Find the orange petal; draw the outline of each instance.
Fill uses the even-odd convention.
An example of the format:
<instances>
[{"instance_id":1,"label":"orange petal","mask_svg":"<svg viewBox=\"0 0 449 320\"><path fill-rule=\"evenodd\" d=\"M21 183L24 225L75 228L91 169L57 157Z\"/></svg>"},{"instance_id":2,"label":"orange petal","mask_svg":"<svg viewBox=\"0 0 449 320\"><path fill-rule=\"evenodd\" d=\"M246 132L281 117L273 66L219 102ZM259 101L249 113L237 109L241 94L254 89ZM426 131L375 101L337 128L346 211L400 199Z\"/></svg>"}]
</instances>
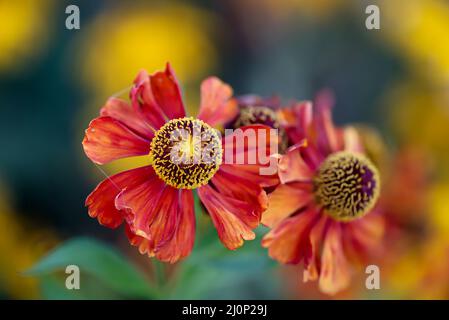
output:
<instances>
[{"instance_id":1,"label":"orange petal","mask_svg":"<svg viewBox=\"0 0 449 320\"><path fill-rule=\"evenodd\" d=\"M295 181L310 182L313 177L313 173L311 169L308 165L303 159L300 152L302 148L307 148L307 143L304 139L303 141L293 146L288 149L285 155L281 156L279 161L278 168L278 172L279 178L281 183L286 183Z\"/></svg>"},{"instance_id":2,"label":"orange petal","mask_svg":"<svg viewBox=\"0 0 449 320\"><path fill-rule=\"evenodd\" d=\"M156 248L153 240L135 234L131 227L126 225L126 233L132 246L137 246L141 254L146 254L150 257L155 257L164 262L174 263L190 254L194 244L195 230L195 222L193 198L193 194L191 190L181 190L180 201L177 205L177 222L176 229L172 237L162 245Z\"/></svg>"},{"instance_id":3,"label":"orange petal","mask_svg":"<svg viewBox=\"0 0 449 320\"><path fill-rule=\"evenodd\" d=\"M323 90L318 95L315 102L316 109L316 113L314 117L314 121L316 133L317 145L321 152L326 155L343 149L343 139L341 131L334 126L331 109L334 103L332 93L327 90Z\"/></svg>"},{"instance_id":4,"label":"orange petal","mask_svg":"<svg viewBox=\"0 0 449 320\"><path fill-rule=\"evenodd\" d=\"M327 231L323 246L322 259L321 261L322 265L319 281L319 287L322 292L333 295L346 288L347 288L350 282L350 271L348 262L343 252L342 241L341 226L339 222L334 222L329 226L329 230Z\"/></svg>"},{"instance_id":5,"label":"orange petal","mask_svg":"<svg viewBox=\"0 0 449 320\"><path fill-rule=\"evenodd\" d=\"M197 188L199 197L206 208L218 233L220 240L228 249L233 250L243 245L244 240L252 240L256 237L252 230L258 226L261 215L257 213L251 205L240 200L220 194L208 185Z\"/></svg>"},{"instance_id":6,"label":"orange petal","mask_svg":"<svg viewBox=\"0 0 449 320\"><path fill-rule=\"evenodd\" d=\"M223 163L229 165L257 165L259 170L258 174L264 176L271 176L277 174L277 164L278 142L279 142L276 130L264 125L255 125L245 126L235 130L230 134L226 135L222 140L223 156Z\"/></svg>"},{"instance_id":7,"label":"orange petal","mask_svg":"<svg viewBox=\"0 0 449 320\"><path fill-rule=\"evenodd\" d=\"M346 151L358 153L363 153L364 151L363 144L360 136L357 131L354 127L346 127L343 132L344 142L344 148Z\"/></svg>"},{"instance_id":8,"label":"orange petal","mask_svg":"<svg viewBox=\"0 0 449 320\"><path fill-rule=\"evenodd\" d=\"M135 85L131 90L130 95L133 107L137 112L143 115L146 121L154 130L158 130L168 120L161 108L156 101L153 94L151 85L150 81L150 77L145 70L141 70L138 75L134 81Z\"/></svg>"},{"instance_id":9,"label":"orange petal","mask_svg":"<svg viewBox=\"0 0 449 320\"><path fill-rule=\"evenodd\" d=\"M309 209L292 217L285 219L274 227L262 240L262 246L268 248L269 256L284 264L296 264L300 262L306 252L307 246L308 236L310 229L315 223L319 217L319 215L314 207Z\"/></svg>"},{"instance_id":10,"label":"orange petal","mask_svg":"<svg viewBox=\"0 0 449 320\"><path fill-rule=\"evenodd\" d=\"M304 259L304 263L305 269L303 273L303 280L304 282L316 280L318 279L321 265L321 250L325 229L329 221L329 219L326 215L322 215L316 225L311 229L309 237L310 245L308 249Z\"/></svg>"},{"instance_id":11,"label":"orange petal","mask_svg":"<svg viewBox=\"0 0 449 320\"><path fill-rule=\"evenodd\" d=\"M164 192L166 187L165 183L154 174L151 178L144 181L140 184L136 185L131 188L126 188L118 194L115 200L115 205L118 210L126 210L128 217L127 221L133 232L146 238L150 238L150 226L153 222L159 213L162 202L166 202L169 203L169 199L163 198Z\"/></svg>"},{"instance_id":12,"label":"orange petal","mask_svg":"<svg viewBox=\"0 0 449 320\"><path fill-rule=\"evenodd\" d=\"M310 190L309 190L296 184L280 184L273 192L268 195L268 209L262 214L262 223L267 226L272 227L279 223L281 221L300 209L303 208L313 200L313 195Z\"/></svg>"},{"instance_id":13,"label":"orange petal","mask_svg":"<svg viewBox=\"0 0 449 320\"><path fill-rule=\"evenodd\" d=\"M125 188L140 184L149 179L154 175L153 169L149 166L147 166L123 172L110 177L101 182L87 198L85 204L88 208L89 215L93 218L97 218L100 224L112 228L118 227L122 222L124 217L123 213L116 208L114 202L116 196Z\"/></svg>"},{"instance_id":14,"label":"orange petal","mask_svg":"<svg viewBox=\"0 0 449 320\"><path fill-rule=\"evenodd\" d=\"M231 173L237 175L241 178L251 181L263 187L267 187L274 186L279 184L279 179L277 174L269 175L261 175L260 166L258 165L234 165L222 164L220 167L220 171Z\"/></svg>"},{"instance_id":15,"label":"orange petal","mask_svg":"<svg viewBox=\"0 0 449 320\"><path fill-rule=\"evenodd\" d=\"M295 144L300 142L307 137L308 131L310 126L312 122L313 115L312 108L312 103L309 101L300 101L302 102L297 102L290 108L286 108L279 111L279 115L281 123L284 127L290 140Z\"/></svg>"},{"instance_id":16,"label":"orange petal","mask_svg":"<svg viewBox=\"0 0 449 320\"><path fill-rule=\"evenodd\" d=\"M168 62L166 68L164 72L157 72L150 76L150 82L153 95L156 102L159 106L164 112L168 119L172 119L181 118L185 117L185 110L184 105L182 99L180 87L173 70Z\"/></svg>"},{"instance_id":17,"label":"orange petal","mask_svg":"<svg viewBox=\"0 0 449 320\"><path fill-rule=\"evenodd\" d=\"M245 202L253 206L254 210L259 213L265 211L268 206L268 198L265 191L256 183L250 180L245 179L240 176L238 170L233 173L226 172L220 169L211 180L219 193Z\"/></svg>"},{"instance_id":18,"label":"orange petal","mask_svg":"<svg viewBox=\"0 0 449 320\"><path fill-rule=\"evenodd\" d=\"M181 193L177 211L178 218L177 219L177 224L175 232L172 238L163 246L158 249L155 254L158 259L165 262L173 263L189 255L194 245L195 233L195 221L194 208L193 191L183 189Z\"/></svg>"},{"instance_id":19,"label":"orange petal","mask_svg":"<svg viewBox=\"0 0 449 320\"><path fill-rule=\"evenodd\" d=\"M100 117L91 121L88 128L85 132L85 136L82 143L86 154L92 161L98 164L104 164L117 159L148 154L150 150L150 141L146 140L135 133L128 128L119 121L109 117Z\"/></svg>"},{"instance_id":20,"label":"orange petal","mask_svg":"<svg viewBox=\"0 0 449 320\"><path fill-rule=\"evenodd\" d=\"M100 111L100 116L108 116L117 120L142 137L150 141L154 135L154 130L149 123L146 122L144 117L139 111L135 109L125 101L117 98L110 98Z\"/></svg>"},{"instance_id":21,"label":"orange petal","mask_svg":"<svg viewBox=\"0 0 449 320\"><path fill-rule=\"evenodd\" d=\"M198 118L206 122L212 126L223 125L233 119L238 114L238 107L236 99L232 99L233 91L231 87L215 77L209 77L202 82L201 87L201 103Z\"/></svg>"}]
</instances>

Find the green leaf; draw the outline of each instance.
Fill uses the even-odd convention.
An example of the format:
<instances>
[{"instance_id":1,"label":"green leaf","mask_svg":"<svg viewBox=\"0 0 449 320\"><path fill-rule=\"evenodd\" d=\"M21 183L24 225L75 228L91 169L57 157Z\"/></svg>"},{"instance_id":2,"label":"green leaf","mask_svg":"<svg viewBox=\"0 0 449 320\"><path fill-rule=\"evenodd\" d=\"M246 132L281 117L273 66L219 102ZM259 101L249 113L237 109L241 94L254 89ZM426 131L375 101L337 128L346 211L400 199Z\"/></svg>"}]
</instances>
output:
<instances>
[{"instance_id":1,"label":"green leaf","mask_svg":"<svg viewBox=\"0 0 449 320\"><path fill-rule=\"evenodd\" d=\"M128 297L141 298L157 298L157 292L143 274L127 261L126 258L111 247L105 244L89 238L78 238L68 241L63 244L50 253L30 269L25 272L26 275L41 277L63 270L69 265L77 265L80 269L82 283L83 274L89 275L92 281L97 280L103 285L120 294Z\"/></svg>"}]
</instances>

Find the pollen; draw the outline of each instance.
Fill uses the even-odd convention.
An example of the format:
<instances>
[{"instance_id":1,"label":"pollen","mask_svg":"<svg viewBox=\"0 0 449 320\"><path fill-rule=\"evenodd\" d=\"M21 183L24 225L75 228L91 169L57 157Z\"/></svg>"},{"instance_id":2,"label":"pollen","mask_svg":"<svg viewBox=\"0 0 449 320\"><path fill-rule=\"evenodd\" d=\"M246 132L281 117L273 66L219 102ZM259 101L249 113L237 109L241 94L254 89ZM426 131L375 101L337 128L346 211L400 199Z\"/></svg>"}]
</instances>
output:
<instances>
[{"instance_id":1,"label":"pollen","mask_svg":"<svg viewBox=\"0 0 449 320\"><path fill-rule=\"evenodd\" d=\"M201 120L185 117L187 118L174 119L169 121L156 132L151 144L150 158L153 167L156 173L166 184L179 189L194 189L204 185L213 177L220 167L222 160L222 151L221 140L217 131Z\"/></svg>"},{"instance_id":2,"label":"pollen","mask_svg":"<svg viewBox=\"0 0 449 320\"><path fill-rule=\"evenodd\" d=\"M256 124L262 124L270 127L274 129L278 130L279 144L279 152L281 153L287 149L287 136L285 131L280 124L278 117L275 111L271 108L264 106L245 106L240 109L240 114L234 122L233 127L236 129L244 126Z\"/></svg>"},{"instance_id":3,"label":"pollen","mask_svg":"<svg viewBox=\"0 0 449 320\"><path fill-rule=\"evenodd\" d=\"M377 201L379 195L380 185L380 180L377 168L372 163L369 159L362 155L344 151L334 153L327 157L320 166L314 179L314 189L316 201L323 208L325 212L335 219L341 221L350 221L363 216L373 208Z\"/></svg>"}]
</instances>

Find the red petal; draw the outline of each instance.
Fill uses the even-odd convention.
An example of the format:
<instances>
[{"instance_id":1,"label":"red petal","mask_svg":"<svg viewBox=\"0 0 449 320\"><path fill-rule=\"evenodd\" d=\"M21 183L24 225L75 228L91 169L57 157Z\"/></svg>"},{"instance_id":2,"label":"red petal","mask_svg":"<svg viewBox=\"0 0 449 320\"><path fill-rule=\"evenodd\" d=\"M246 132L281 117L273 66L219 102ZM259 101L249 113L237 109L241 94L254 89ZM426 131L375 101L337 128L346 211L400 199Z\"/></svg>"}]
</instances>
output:
<instances>
[{"instance_id":1,"label":"red petal","mask_svg":"<svg viewBox=\"0 0 449 320\"><path fill-rule=\"evenodd\" d=\"M258 166L258 174L264 176L271 176L277 174L277 168L278 138L276 130L264 125L253 125L249 126L245 126L235 130L230 134L226 136L222 139L222 147L224 151L223 159L223 163L227 165L236 165L240 166L245 165L254 165Z\"/></svg>"},{"instance_id":2,"label":"red petal","mask_svg":"<svg viewBox=\"0 0 449 320\"><path fill-rule=\"evenodd\" d=\"M306 252L309 232L311 227L314 225L319 216L315 208L311 208L303 212L289 218L285 219L272 229L262 240L262 246L268 248L269 256L274 259L282 263L289 264L298 264L304 256Z\"/></svg>"},{"instance_id":3,"label":"red petal","mask_svg":"<svg viewBox=\"0 0 449 320\"><path fill-rule=\"evenodd\" d=\"M238 175L240 178L251 181L263 187L267 187L274 186L279 184L279 179L277 174L269 175L261 175L260 170L260 165L234 165L222 164L220 167L220 171Z\"/></svg>"},{"instance_id":4,"label":"red petal","mask_svg":"<svg viewBox=\"0 0 449 320\"><path fill-rule=\"evenodd\" d=\"M150 150L150 141L147 140L141 137L129 129L119 121L109 117L100 117L91 121L88 128L85 132L85 136L82 143L86 154L92 161L98 164L104 164L117 159L148 154Z\"/></svg>"},{"instance_id":5,"label":"red petal","mask_svg":"<svg viewBox=\"0 0 449 320\"><path fill-rule=\"evenodd\" d=\"M348 262L344 254L342 244L341 224L337 222L333 222L330 226L325 238L323 247L322 258L322 265L319 282L319 287L322 292L332 295L348 287L350 280L350 271Z\"/></svg>"},{"instance_id":6,"label":"red petal","mask_svg":"<svg viewBox=\"0 0 449 320\"><path fill-rule=\"evenodd\" d=\"M160 260L166 262L173 263L189 255L194 245L195 229L195 222L193 198L193 194L191 190L181 190L180 201L177 207L177 218L178 222L173 236L167 242L155 249L154 241L135 234L127 224L126 232L131 244L138 247L141 254L147 254L151 257L155 256Z\"/></svg>"},{"instance_id":7,"label":"red petal","mask_svg":"<svg viewBox=\"0 0 449 320\"><path fill-rule=\"evenodd\" d=\"M305 269L303 273L303 278L304 282L316 280L318 279L321 265L321 249L326 228L326 227L330 221L326 215L322 215L319 220L314 226L311 230L309 236L309 245L304 259L304 263Z\"/></svg>"},{"instance_id":8,"label":"red petal","mask_svg":"<svg viewBox=\"0 0 449 320\"><path fill-rule=\"evenodd\" d=\"M301 149L307 148L307 144L305 140L293 146L288 149L285 155L281 156L279 161L278 168L278 172L281 183L286 183L295 181L310 182L312 179L314 174L311 169L308 165L303 159L301 155Z\"/></svg>"},{"instance_id":9,"label":"red petal","mask_svg":"<svg viewBox=\"0 0 449 320\"><path fill-rule=\"evenodd\" d=\"M110 98L100 112L100 116L108 116L117 120L118 120L139 135L147 140L151 140L154 135L154 130L151 125L146 122L144 116L125 101L117 98Z\"/></svg>"},{"instance_id":10,"label":"red petal","mask_svg":"<svg viewBox=\"0 0 449 320\"><path fill-rule=\"evenodd\" d=\"M122 222L124 217L123 213L116 209L114 202L115 198L124 188L139 184L148 179L153 175L153 169L149 166L145 167L134 169L117 174L110 177L101 182L87 198L85 204L88 208L89 215L93 218L97 218L100 224L112 228L118 227Z\"/></svg>"},{"instance_id":11,"label":"red petal","mask_svg":"<svg viewBox=\"0 0 449 320\"><path fill-rule=\"evenodd\" d=\"M130 94L133 107L136 111L136 112L141 113L149 124L154 130L158 130L167 120L166 116L160 107L155 100L153 94L150 82L150 77L146 71L142 69L134 81L135 85L132 89Z\"/></svg>"},{"instance_id":12,"label":"red petal","mask_svg":"<svg viewBox=\"0 0 449 320\"><path fill-rule=\"evenodd\" d=\"M233 91L231 87L215 77L209 77L201 83L201 103L198 118L206 122L212 126L223 125L233 119L238 114L238 107L236 99L232 99Z\"/></svg>"},{"instance_id":13,"label":"red petal","mask_svg":"<svg viewBox=\"0 0 449 320\"><path fill-rule=\"evenodd\" d=\"M159 106L164 112L166 116L170 119L182 118L185 117L185 110L182 99L181 92L179 85L173 70L167 62L166 68L164 72L157 72L150 76L151 87L154 98L156 102Z\"/></svg>"},{"instance_id":14,"label":"red petal","mask_svg":"<svg viewBox=\"0 0 449 320\"><path fill-rule=\"evenodd\" d=\"M166 244L156 251L156 257L162 261L173 263L189 255L194 245L195 233L195 222L194 207L193 192L190 190L181 190L180 200L178 204L177 213L178 217L177 221L178 221L174 235Z\"/></svg>"},{"instance_id":15,"label":"red petal","mask_svg":"<svg viewBox=\"0 0 449 320\"><path fill-rule=\"evenodd\" d=\"M233 250L241 246L245 240L252 240L256 237L252 230L259 225L260 216L251 205L240 200L220 194L208 185L197 188L199 197L210 215L214 225L217 230L219 237L222 242L228 249Z\"/></svg>"},{"instance_id":16,"label":"red petal","mask_svg":"<svg viewBox=\"0 0 449 320\"><path fill-rule=\"evenodd\" d=\"M307 190L302 186L298 186L298 184L288 184L282 185L281 183L273 192L268 195L268 201L269 205L267 210L262 214L262 223L267 226L272 227L274 226L287 217L302 208L303 208L313 200L313 195L311 190Z\"/></svg>"},{"instance_id":17,"label":"red petal","mask_svg":"<svg viewBox=\"0 0 449 320\"><path fill-rule=\"evenodd\" d=\"M160 207L164 201L168 203L172 199L167 199L162 196L172 189L165 190L167 185L153 172L151 178L144 181L141 184L133 186L133 188L127 188L118 194L115 200L115 206L121 210L127 210L129 218L127 219L133 232L143 237L150 238L150 227L153 222L159 213Z\"/></svg>"},{"instance_id":18,"label":"red petal","mask_svg":"<svg viewBox=\"0 0 449 320\"><path fill-rule=\"evenodd\" d=\"M317 112L314 118L315 127L316 133L316 139L317 145L319 149L324 155L341 150L342 150L343 146L343 140L341 131L335 127L332 118L332 114L331 109L333 105L333 98L329 91L322 91L317 97L315 103Z\"/></svg>"},{"instance_id":19,"label":"red petal","mask_svg":"<svg viewBox=\"0 0 449 320\"><path fill-rule=\"evenodd\" d=\"M211 180L219 193L245 202L252 205L255 211L259 213L265 211L268 206L268 199L266 193L259 184L243 178L239 174L238 170L233 173L229 173L221 170L219 170Z\"/></svg>"}]
</instances>

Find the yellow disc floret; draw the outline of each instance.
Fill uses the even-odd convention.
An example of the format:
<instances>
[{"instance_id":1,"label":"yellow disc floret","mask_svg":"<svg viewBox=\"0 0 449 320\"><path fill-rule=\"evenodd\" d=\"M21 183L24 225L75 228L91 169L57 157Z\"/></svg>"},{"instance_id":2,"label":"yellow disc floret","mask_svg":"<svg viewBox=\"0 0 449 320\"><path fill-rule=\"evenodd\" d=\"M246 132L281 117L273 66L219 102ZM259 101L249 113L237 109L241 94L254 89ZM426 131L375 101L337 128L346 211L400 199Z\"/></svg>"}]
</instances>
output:
<instances>
[{"instance_id":1,"label":"yellow disc floret","mask_svg":"<svg viewBox=\"0 0 449 320\"><path fill-rule=\"evenodd\" d=\"M185 117L187 118L174 119L169 121L156 132L151 144L150 158L154 169L156 173L166 184L179 189L194 189L206 184L214 176L222 162L222 151L221 140L217 131L201 120Z\"/></svg>"},{"instance_id":2,"label":"yellow disc floret","mask_svg":"<svg viewBox=\"0 0 449 320\"><path fill-rule=\"evenodd\" d=\"M327 157L320 166L314 180L315 197L318 204L322 206L325 212L337 220L344 221L350 221L354 219L362 217L372 209L378 199L380 187L380 180L377 168L372 163L369 159L362 155L344 151L334 153Z\"/></svg>"}]
</instances>

